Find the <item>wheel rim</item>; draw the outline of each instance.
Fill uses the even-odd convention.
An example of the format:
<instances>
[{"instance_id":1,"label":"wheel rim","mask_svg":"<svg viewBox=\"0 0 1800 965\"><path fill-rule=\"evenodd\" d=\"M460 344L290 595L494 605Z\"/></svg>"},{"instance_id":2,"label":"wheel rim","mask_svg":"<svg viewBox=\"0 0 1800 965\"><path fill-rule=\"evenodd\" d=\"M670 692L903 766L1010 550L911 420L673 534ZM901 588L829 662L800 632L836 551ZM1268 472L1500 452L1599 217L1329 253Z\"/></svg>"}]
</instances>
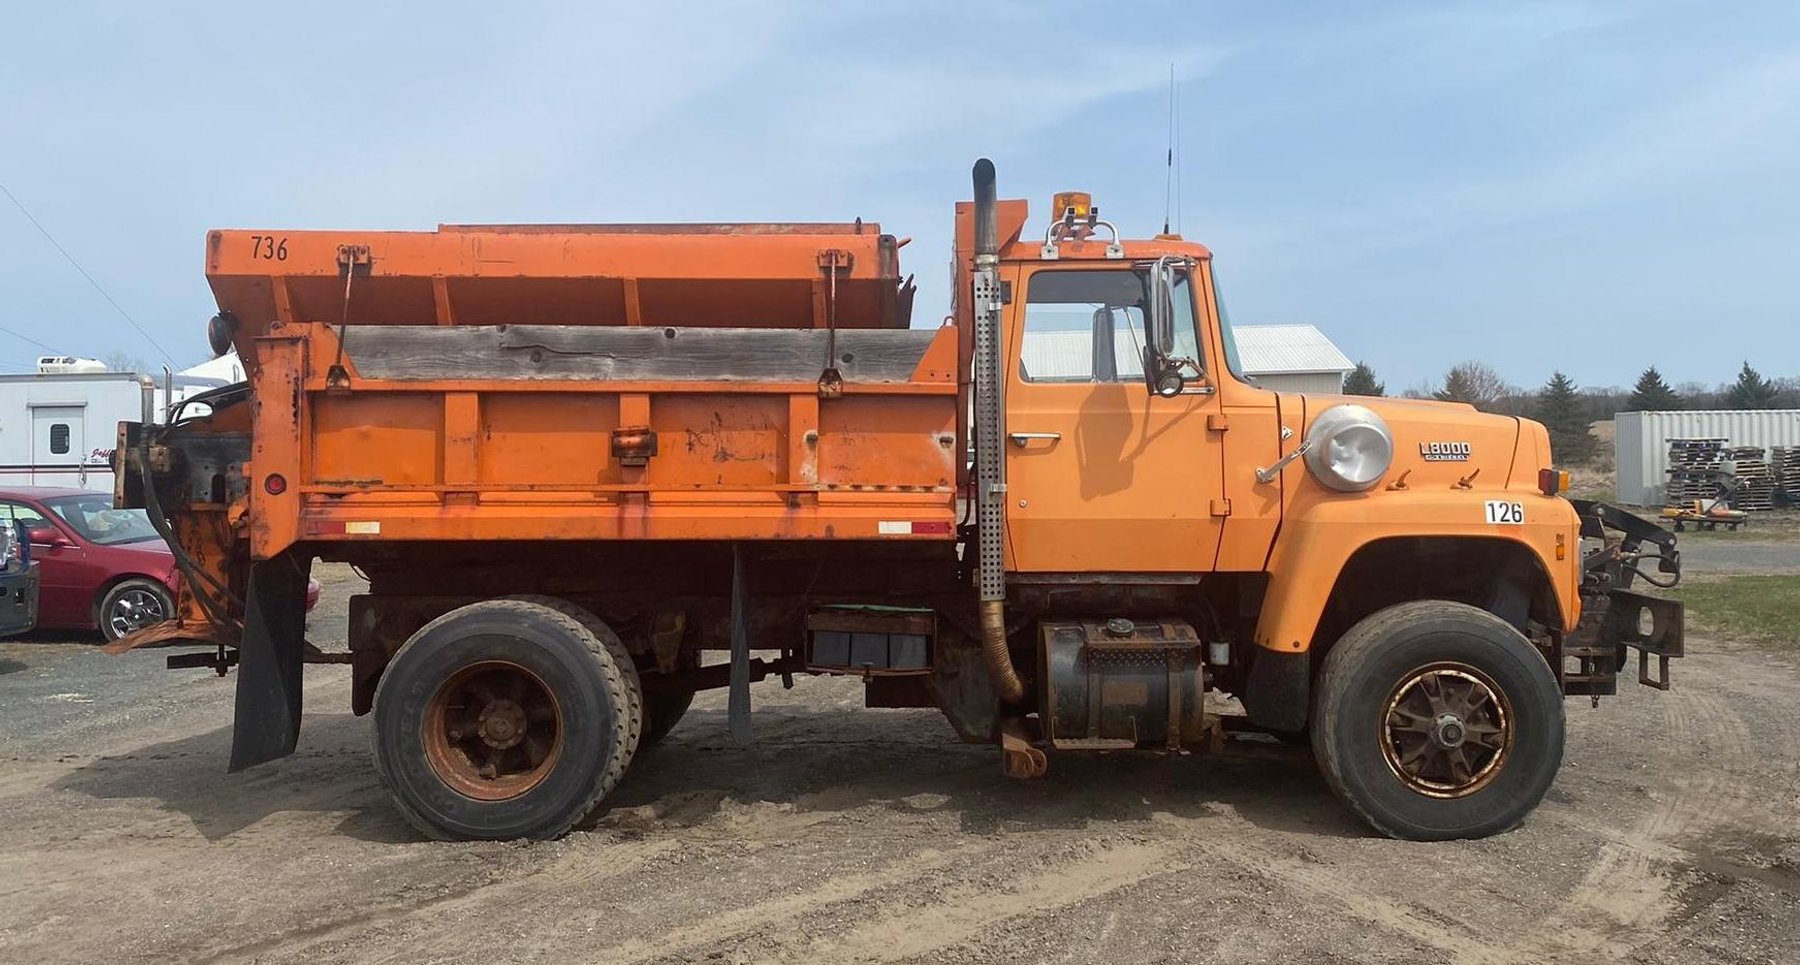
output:
<instances>
[{"instance_id":1,"label":"wheel rim","mask_svg":"<svg viewBox=\"0 0 1800 965\"><path fill-rule=\"evenodd\" d=\"M1382 723L1382 746L1385 759L1393 773L1412 790L1431 797L1454 798L1470 795L1488 784L1499 773L1512 748L1513 736L1511 706L1503 690L1478 669L1461 663L1437 663L1412 672L1391 694Z\"/></svg>"},{"instance_id":2,"label":"wheel rim","mask_svg":"<svg viewBox=\"0 0 1800 965\"><path fill-rule=\"evenodd\" d=\"M168 617L162 600L150 590L133 587L116 596L107 614L107 624L115 638L122 637L138 630L164 622Z\"/></svg>"},{"instance_id":3,"label":"wheel rim","mask_svg":"<svg viewBox=\"0 0 1800 965\"><path fill-rule=\"evenodd\" d=\"M459 671L437 690L427 706L423 735L426 757L434 773L449 786L469 798L486 801L506 800L525 794L546 779L559 759L563 744L561 707L540 677L525 668L507 661L476 663Z\"/></svg>"}]
</instances>

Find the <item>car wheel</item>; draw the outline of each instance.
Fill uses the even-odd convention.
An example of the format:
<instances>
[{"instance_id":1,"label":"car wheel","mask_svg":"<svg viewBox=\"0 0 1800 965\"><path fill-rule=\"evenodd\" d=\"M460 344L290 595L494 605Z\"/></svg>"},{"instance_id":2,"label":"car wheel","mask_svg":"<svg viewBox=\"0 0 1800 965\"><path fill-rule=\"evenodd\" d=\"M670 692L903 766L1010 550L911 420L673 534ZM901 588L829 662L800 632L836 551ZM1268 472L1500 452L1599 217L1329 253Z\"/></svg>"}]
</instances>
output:
<instances>
[{"instance_id":1,"label":"car wheel","mask_svg":"<svg viewBox=\"0 0 1800 965\"><path fill-rule=\"evenodd\" d=\"M96 609L96 622L107 642L115 641L133 632L162 623L174 615L173 601L167 588L158 581L144 578L130 578L113 585L101 599Z\"/></svg>"},{"instance_id":2,"label":"car wheel","mask_svg":"<svg viewBox=\"0 0 1800 965\"><path fill-rule=\"evenodd\" d=\"M402 646L382 675L374 701L373 756L378 775L403 815L422 832L437 839L557 838L583 819L616 784L632 755L641 725L641 706L634 697L635 670L578 620L550 606L519 600L497 600L461 607L427 624Z\"/></svg>"},{"instance_id":3,"label":"car wheel","mask_svg":"<svg viewBox=\"0 0 1800 965\"><path fill-rule=\"evenodd\" d=\"M1411 841L1485 837L1514 827L1539 804L1558 772L1564 745L1564 716L1561 690L1547 661L1515 628L1484 610L1448 601L1416 601L1388 607L1360 621L1335 644L1324 660L1312 728L1313 750L1329 786L1350 809L1382 834Z\"/></svg>"}]
</instances>

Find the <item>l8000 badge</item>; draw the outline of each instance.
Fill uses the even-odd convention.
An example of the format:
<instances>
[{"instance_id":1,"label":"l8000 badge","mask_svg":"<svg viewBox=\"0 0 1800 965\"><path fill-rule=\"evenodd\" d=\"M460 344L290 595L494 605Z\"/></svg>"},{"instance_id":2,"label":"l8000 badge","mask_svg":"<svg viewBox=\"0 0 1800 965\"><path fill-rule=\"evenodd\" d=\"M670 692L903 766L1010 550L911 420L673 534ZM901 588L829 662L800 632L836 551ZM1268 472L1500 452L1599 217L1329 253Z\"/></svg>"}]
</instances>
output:
<instances>
[{"instance_id":1,"label":"l8000 badge","mask_svg":"<svg viewBox=\"0 0 1800 965\"><path fill-rule=\"evenodd\" d=\"M1420 457L1426 461L1452 461L1465 462L1469 460L1471 453L1471 445L1466 442L1420 442L1419 447Z\"/></svg>"}]
</instances>

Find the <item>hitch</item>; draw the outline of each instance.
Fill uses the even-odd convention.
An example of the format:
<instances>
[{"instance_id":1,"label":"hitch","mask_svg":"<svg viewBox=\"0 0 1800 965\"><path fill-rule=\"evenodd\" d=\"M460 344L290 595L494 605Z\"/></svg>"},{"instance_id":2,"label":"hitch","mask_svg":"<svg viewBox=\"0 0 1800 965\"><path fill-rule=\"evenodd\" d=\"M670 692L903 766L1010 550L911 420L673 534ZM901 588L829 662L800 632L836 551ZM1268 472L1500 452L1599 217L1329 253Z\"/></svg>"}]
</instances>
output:
<instances>
[{"instance_id":1,"label":"hitch","mask_svg":"<svg viewBox=\"0 0 1800 965\"><path fill-rule=\"evenodd\" d=\"M166 659L166 669L177 670L206 668L214 670L219 677L225 676L231 668L239 663L238 650L225 648L221 643L214 652L202 652L175 654L169 655Z\"/></svg>"}]
</instances>

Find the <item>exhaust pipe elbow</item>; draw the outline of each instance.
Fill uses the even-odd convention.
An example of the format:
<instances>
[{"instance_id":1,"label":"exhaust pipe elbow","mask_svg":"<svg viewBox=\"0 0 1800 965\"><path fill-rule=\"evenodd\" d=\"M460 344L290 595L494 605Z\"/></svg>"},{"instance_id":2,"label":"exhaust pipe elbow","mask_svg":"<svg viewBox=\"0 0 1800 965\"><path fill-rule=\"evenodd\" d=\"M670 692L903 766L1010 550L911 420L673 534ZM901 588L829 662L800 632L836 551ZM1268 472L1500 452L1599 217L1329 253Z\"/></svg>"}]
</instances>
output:
<instances>
[{"instance_id":1,"label":"exhaust pipe elbow","mask_svg":"<svg viewBox=\"0 0 1800 965\"><path fill-rule=\"evenodd\" d=\"M1007 643L1003 603L999 601L983 601L980 605L980 621L982 632L982 652L995 694L1003 703L1017 705L1024 704L1026 689L1012 662Z\"/></svg>"}]
</instances>

